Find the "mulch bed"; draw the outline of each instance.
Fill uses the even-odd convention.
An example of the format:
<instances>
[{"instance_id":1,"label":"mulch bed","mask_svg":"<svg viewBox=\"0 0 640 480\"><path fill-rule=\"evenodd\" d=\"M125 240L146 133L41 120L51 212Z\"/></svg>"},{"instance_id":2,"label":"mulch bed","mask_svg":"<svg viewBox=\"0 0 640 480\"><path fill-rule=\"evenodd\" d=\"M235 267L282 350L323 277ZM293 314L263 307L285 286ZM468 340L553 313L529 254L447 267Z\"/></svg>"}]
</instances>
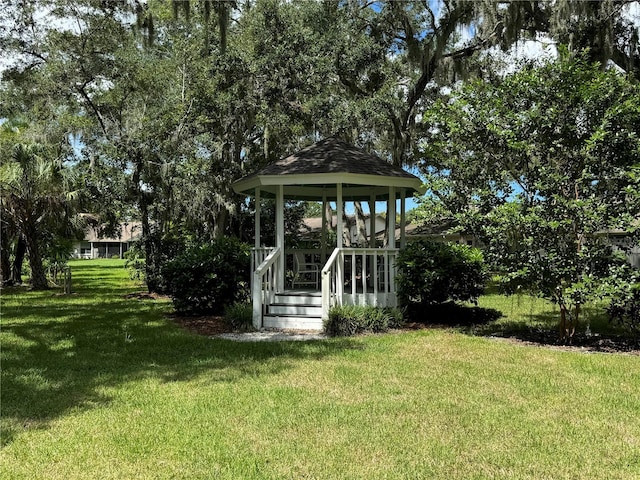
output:
<instances>
[{"instance_id":1,"label":"mulch bed","mask_svg":"<svg viewBox=\"0 0 640 480\"><path fill-rule=\"evenodd\" d=\"M547 331L521 332L517 335L509 334L501 335L495 333L487 336L489 338L517 344L551 348L557 350L570 351L586 353L622 353L640 356L640 345L632 339L621 337L603 337L596 335L589 336L581 335L576 335L570 344L558 344L557 332ZM193 333L206 336L214 336L226 333L232 333L232 329L226 324L222 316L181 316L174 314L169 317L181 327ZM443 325L431 325L415 322L408 322L402 330L409 331L414 330L451 328L451 326Z\"/></svg>"},{"instance_id":2,"label":"mulch bed","mask_svg":"<svg viewBox=\"0 0 640 480\"><path fill-rule=\"evenodd\" d=\"M183 316L175 314L170 314L169 317L177 324L183 328L193 333L205 336L213 336L233 332L227 325L222 316ZM169 296L142 291L140 292L135 292L124 295L126 299L148 300L169 299Z\"/></svg>"},{"instance_id":3,"label":"mulch bed","mask_svg":"<svg viewBox=\"0 0 640 480\"><path fill-rule=\"evenodd\" d=\"M559 344L557 331L531 329L518 332L494 332L483 335L489 338L525 345L545 347L560 350L588 353L622 353L640 356L640 341L631 338L620 336L612 336L606 337L595 335L576 334L570 344ZM170 318L181 327L193 333L205 336L214 336L226 333L232 333L232 329L227 325L222 316L181 316L173 313ZM469 325L427 324L419 322L407 322L402 330L408 331L424 329L443 329L461 327L469 327ZM144 292L135 292L125 296L126 298L144 300L149 299L168 298L161 295Z\"/></svg>"},{"instance_id":4,"label":"mulch bed","mask_svg":"<svg viewBox=\"0 0 640 480\"><path fill-rule=\"evenodd\" d=\"M221 316L179 316L174 314L169 316L177 324L190 332L206 336L213 336L225 333L231 333L232 331Z\"/></svg>"},{"instance_id":5,"label":"mulch bed","mask_svg":"<svg viewBox=\"0 0 640 480\"><path fill-rule=\"evenodd\" d=\"M620 336L608 336L576 334L568 344L561 344L558 340L558 333L554 331L533 330L529 332L520 332L517 334L495 334L489 335L489 338L504 340L513 343L551 348L556 350L573 351L587 353L622 353L640 356L640 343L632 338Z\"/></svg>"}]
</instances>

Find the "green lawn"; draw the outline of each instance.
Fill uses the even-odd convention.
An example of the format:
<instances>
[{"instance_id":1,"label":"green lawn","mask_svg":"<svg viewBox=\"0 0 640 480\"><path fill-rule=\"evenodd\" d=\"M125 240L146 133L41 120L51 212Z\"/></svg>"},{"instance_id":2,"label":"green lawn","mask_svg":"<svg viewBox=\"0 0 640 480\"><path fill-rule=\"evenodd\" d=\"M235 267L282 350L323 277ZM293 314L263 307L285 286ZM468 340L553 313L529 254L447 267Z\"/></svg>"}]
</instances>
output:
<instances>
[{"instance_id":1,"label":"green lawn","mask_svg":"<svg viewBox=\"0 0 640 480\"><path fill-rule=\"evenodd\" d=\"M321 341L248 344L198 337L175 326L163 316L171 307L164 301L125 299L125 294L140 288L130 283L120 261L83 261L72 263L75 295L61 296L52 291L19 293L7 289L2 293L1 370L2 449L0 453L0 478L48 479L229 478L335 478L354 479L403 478L640 479L640 357L631 355L587 354L516 345L445 329ZM513 321L513 311L504 306L507 321Z\"/></svg>"}]
</instances>

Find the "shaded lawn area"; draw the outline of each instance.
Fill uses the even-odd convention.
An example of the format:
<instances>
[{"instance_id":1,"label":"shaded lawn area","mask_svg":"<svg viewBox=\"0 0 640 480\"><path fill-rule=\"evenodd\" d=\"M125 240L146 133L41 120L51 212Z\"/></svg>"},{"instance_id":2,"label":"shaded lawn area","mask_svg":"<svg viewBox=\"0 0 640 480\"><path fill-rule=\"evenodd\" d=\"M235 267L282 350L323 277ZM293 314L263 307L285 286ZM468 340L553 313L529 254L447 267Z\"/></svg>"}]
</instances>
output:
<instances>
[{"instance_id":1,"label":"shaded lawn area","mask_svg":"<svg viewBox=\"0 0 640 480\"><path fill-rule=\"evenodd\" d=\"M568 344L560 344L558 327L560 314L558 307L547 300L527 295L518 295L506 296L490 292L479 298L477 305L448 303L440 305L426 306L412 306L405 312L411 322L433 328L454 328L458 331L473 335L507 339L528 344L592 352L640 354L640 338L610 322L604 308L592 305L582 307L575 335Z\"/></svg>"},{"instance_id":2,"label":"shaded lawn area","mask_svg":"<svg viewBox=\"0 0 640 480\"><path fill-rule=\"evenodd\" d=\"M128 281L120 260L72 262L75 295L61 296L53 292L2 291L1 372L2 449L0 453L0 478L347 478L590 478L640 478L640 358L632 355L583 354L497 342L447 328L314 342L238 343L193 335L166 318L170 308L166 300L127 298L127 294L140 289Z\"/></svg>"}]
</instances>

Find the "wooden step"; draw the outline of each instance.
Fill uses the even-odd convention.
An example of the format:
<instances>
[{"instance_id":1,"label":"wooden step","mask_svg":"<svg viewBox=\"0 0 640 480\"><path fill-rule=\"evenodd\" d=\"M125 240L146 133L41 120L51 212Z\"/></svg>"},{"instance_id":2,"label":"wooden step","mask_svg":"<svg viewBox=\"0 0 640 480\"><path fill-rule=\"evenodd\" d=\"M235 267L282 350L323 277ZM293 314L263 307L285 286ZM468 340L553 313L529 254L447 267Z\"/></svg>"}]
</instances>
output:
<instances>
[{"instance_id":1,"label":"wooden step","mask_svg":"<svg viewBox=\"0 0 640 480\"><path fill-rule=\"evenodd\" d=\"M296 315L282 315L284 314L276 315L268 314L263 317L263 327L268 328L291 329L314 330L322 330L323 326L322 321L320 317L315 317Z\"/></svg>"},{"instance_id":2,"label":"wooden step","mask_svg":"<svg viewBox=\"0 0 640 480\"><path fill-rule=\"evenodd\" d=\"M322 297L320 292L297 292L284 292L276 294L274 304L310 305L317 306L322 306Z\"/></svg>"},{"instance_id":3,"label":"wooden step","mask_svg":"<svg viewBox=\"0 0 640 480\"><path fill-rule=\"evenodd\" d=\"M322 313L322 309L321 305L311 304L278 303L274 303L267 306L268 313L274 315L295 315L317 317L321 317Z\"/></svg>"}]
</instances>

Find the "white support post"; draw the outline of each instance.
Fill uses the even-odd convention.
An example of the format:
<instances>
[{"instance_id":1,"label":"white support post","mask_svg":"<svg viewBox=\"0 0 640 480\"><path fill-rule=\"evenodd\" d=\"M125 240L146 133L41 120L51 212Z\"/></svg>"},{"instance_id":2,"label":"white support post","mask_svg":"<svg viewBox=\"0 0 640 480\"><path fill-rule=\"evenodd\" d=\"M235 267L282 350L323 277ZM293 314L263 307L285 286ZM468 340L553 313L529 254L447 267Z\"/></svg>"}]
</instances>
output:
<instances>
[{"instance_id":1,"label":"white support post","mask_svg":"<svg viewBox=\"0 0 640 480\"><path fill-rule=\"evenodd\" d=\"M327 224L326 211L327 199L326 194L323 190L322 205L322 214L321 237L321 263L324 264L327 259Z\"/></svg>"},{"instance_id":2,"label":"white support post","mask_svg":"<svg viewBox=\"0 0 640 480\"><path fill-rule=\"evenodd\" d=\"M405 248L406 244L406 234L405 230L406 216L406 208L405 204L406 204L405 198L406 194L406 190L402 188L401 192L400 203L400 216L401 214L400 221L400 248Z\"/></svg>"},{"instance_id":3,"label":"white support post","mask_svg":"<svg viewBox=\"0 0 640 480\"><path fill-rule=\"evenodd\" d=\"M343 247L343 229L344 231L343 222L343 206L342 185L340 182L337 186L337 197L336 201L337 211L337 245L338 249Z\"/></svg>"},{"instance_id":4,"label":"white support post","mask_svg":"<svg viewBox=\"0 0 640 480\"><path fill-rule=\"evenodd\" d=\"M337 305L343 305L344 283L344 255L341 250L338 255L336 267L336 289Z\"/></svg>"},{"instance_id":5,"label":"white support post","mask_svg":"<svg viewBox=\"0 0 640 480\"><path fill-rule=\"evenodd\" d=\"M256 249L260 248L261 244L261 192L260 188L256 188L255 193L255 218L254 222L255 226L255 238L254 245Z\"/></svg>"},{"instance_id":6,"label":"white support post","mask_svg":"<svg viewBox=\"0 0 640 480\"><path fill-rule=\"evenodd\" d=\"M370 218L370 232L369 245L372 249L376 247L376 210L375 197L376 199L375 193L371 193L369 202Z\"/></svg>"},{"instance_id":7,"label":"white support post","mask_svg":"<svg viewBox=\"0 0 640 480\"><path fill-rule=\"evenodd\" d=\"M337 222L337 229L336 242L337 248L342 249L343 247L343 205L342 184L338 183L336 190L337 197L336 200ZM337 293L338 305L343 305L344 275L344 256L341 251L338 258L337 270L336 293Z\"/></svg>"},{"instance_id":8,"label":"white support post","mask_svg":"<svg viewBox=\"0 0 640 480\"><path fill-rule=\"evenodd\" d=\"M395 237L396 215L396 199L395 197L396 191L395 187L391 186L389 188L389 196L387 212L388 218L388 243L387 248L391 249L395 249Z\"/></svg>"},{"instance_id":9,"label":"white support post","mask_svg":"<svg viewBox=\"0 0 640 480\"><path fill-rule=\"evenodd\" d=\"M262 277L254 271L252 274L252 316L253 320L252 322L255 329L259 329L262 328L262 298L263 294L262 287ZM256 264L256 269L258 266Z\"/></svg>"},{"instance_id":10,"label":"white support post","mask_svg":"<svg viewBox=\"0 0 640 480\"><path fill-rule=\"evenodd\" d=\"M278 259L278 263L276 283L276 290L280 292L284 291L285 259L284 250L285 252L284 225L284 189L283 185L279 185L277 190L276 201L276 247L280 247L281 254Z\"/></svg>"}]
</instances>

